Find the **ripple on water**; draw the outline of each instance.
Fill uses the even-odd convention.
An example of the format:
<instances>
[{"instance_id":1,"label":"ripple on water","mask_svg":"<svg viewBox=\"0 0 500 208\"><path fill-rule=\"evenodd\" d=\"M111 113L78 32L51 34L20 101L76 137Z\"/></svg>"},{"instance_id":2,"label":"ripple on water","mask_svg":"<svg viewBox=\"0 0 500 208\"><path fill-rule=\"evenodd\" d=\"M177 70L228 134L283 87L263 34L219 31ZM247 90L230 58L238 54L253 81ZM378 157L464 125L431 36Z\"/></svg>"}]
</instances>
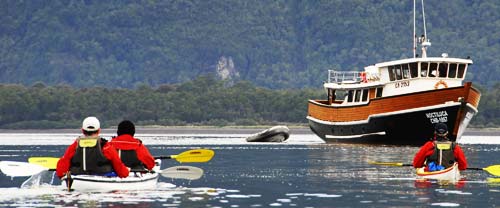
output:
<instances>
[{"instance_id":1,"label":"ripple on water","mask_svg":"<svg viewBox=\"0 0 500 208\"><path fill-rule=\"evenodd\" d=\"M441 202L439 203L432 203L431 206L435 206L448 207L456 207L460 206L460 204L448 202Z\"/></svg>"},{"instance_id":2,"label":"ripple on water","mask_svg":"<svg viewBox=\"0 0 500 208\"><path fill-rule=\"evenodd\" d=\"M473 194L469 192L465 192L457 190L450 190L440 189L436 189L437 192L445 194L451 194L466 195L471 195Z\"/></svg>"},{"instance_id":3,"label":"ripple on water","mask_svg":"<svg viewBox=\"0 0 500 208\"><path fill-rule=\"evenodd\" d=\"M321 193L317 193L309 194L311 193L307 193L303 195L306 196L313 196L321 198L335 198L340 197L343 195L329 194Z\"/></svg>"}]
</instances>

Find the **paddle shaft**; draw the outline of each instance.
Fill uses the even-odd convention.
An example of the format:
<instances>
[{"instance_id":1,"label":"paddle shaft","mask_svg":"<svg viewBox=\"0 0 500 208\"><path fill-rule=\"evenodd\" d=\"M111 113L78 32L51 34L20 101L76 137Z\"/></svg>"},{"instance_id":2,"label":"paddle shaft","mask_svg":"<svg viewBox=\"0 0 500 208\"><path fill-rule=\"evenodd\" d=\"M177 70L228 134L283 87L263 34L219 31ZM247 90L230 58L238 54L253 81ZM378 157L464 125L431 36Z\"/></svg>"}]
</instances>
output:
<instances>
[{"instance_id":1,"label":"paddle shaft","mask_svg":"<svg viewBox=\"0 0 500 208\"><path fill-rule=\"evenodd\" d=\"M210 161L214 155L214 151L207 149L195 149L191 150L185 151L177 155L167 155L155 156L154 159L173 159L181 163L201 163ZM54 157L30 157L27 161L31 164L35 164L44 167L48 169L55 169L60 158Z\"/></svg>"},{"instance_id":2,"label":"paddle shaft","mask_svg":"<svg viewBox=\"0 0 500 208\"><path fill-rule=\"evenodd\" d=\"M484 168L471 167L467 167L469 168L466 168L466 170L484 170ZM414 166L411 164L402 164L402 166Z\"/></svg>"},{"instance_id":3,"label":"paddle shaft","mask_svg":"<svg viewBox=\"0 0 500 208\"><path fill-rule=\"evenodd\" d=\"M471 167L467 167L469 168L466 168L466 170L484 170L484 168ZM402 163L403 164L395 165L390 165L393 166L413 166L412 164ZM382 162L381 164L383 165ZM388 164L390 164L389 162Z\"/></svg>"},{"instance_id":4,"label":"paddle shaft","mask_svg":"<svg viewBox=\"0 0 500 208\"><path fill-rule=\"evenodd\" d=\"M172 156L168 155L169 156L165 156L161 155L163 156L155 156L154 159L172 159Z\"/></svg>"},{"instance_id":5,"label":"paddle shaft","mask_svg":"<svg viewBox=\"0 0 500 208\"><path fill-rule=\"evenodd\" d=\"M130 172L148 172L153 173L156 171L151 170L141 169L131 169ZM47 169L47 171L56 171L56 169Z\"/></svg>"}]
</instances>

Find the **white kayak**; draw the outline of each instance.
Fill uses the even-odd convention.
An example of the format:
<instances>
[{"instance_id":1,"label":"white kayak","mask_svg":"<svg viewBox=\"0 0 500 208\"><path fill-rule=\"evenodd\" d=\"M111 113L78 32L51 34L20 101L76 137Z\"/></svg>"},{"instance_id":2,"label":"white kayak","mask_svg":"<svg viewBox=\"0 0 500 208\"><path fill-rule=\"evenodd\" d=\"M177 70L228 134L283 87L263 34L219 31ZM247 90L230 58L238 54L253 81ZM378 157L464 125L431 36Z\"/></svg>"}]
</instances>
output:
<instances>
[{"instance_id":1,"label":"white kayak","mask_svg":"<svg viewBox=\"0 0 500 208\"><path fill-rule=\"evenodd\" d=\"M446 169L439 171L427 172L422 168L417 168L416 170L417 178L420 179L432 179L439 180L454 181L458 181L460 178L460 172L458 168L458 163L454 163L454 165Z\"/></svg>"},{"instance_id":2,"label":"white kayak","mask_svg":"<svg viewBox=\"0 0 500 208\"><path fill-rule=\"evenodd\" d=\"M81 191L101 191L124 190L134 190L155 189L159 178L159 174L161 161L156 159L157 164L158 165L154 167L152 172L140 173L142 172L130 172L129 176L125 178L113 177L102 176L96 175L71 175L72 182L71 187L72 190ZM66 190L67 186L66 181L66 177L62 177L62 185Z\"/></svg>"}]
</instances>

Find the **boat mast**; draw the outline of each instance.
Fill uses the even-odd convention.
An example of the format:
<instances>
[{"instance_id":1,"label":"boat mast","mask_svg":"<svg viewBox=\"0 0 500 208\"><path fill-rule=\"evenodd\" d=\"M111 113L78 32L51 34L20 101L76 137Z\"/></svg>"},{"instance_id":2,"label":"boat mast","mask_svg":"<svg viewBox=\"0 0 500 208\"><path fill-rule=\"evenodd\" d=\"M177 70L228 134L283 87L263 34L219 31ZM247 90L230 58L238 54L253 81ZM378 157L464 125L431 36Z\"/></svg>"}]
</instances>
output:
<instances>
[{"instance_id":1,"label":"boat mast","mask_svg":"<svg viewBox=\"0 0 500 208\"><path fill-rule=\"evenodd\" d=\"M424 4L424 0L421 1L422 7L422 15L423 21L424 35L421 35L423 36L419 38L419 42L421 43L422 49L422 58L426 58L427 56L427 47L431 46L431 42L428 40L426 30L425 15Z\"/></svg>"}]
</instances>

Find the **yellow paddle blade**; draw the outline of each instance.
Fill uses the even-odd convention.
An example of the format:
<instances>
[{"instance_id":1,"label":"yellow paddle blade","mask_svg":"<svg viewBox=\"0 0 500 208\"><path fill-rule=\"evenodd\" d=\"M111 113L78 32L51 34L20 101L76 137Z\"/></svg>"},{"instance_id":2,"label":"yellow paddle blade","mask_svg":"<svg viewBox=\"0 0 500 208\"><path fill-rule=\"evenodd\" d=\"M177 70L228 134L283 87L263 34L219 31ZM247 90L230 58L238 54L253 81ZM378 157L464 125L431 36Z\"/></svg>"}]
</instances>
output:
<instances>
[{"instance_id":1,"label":"yellow paddle blade","mask_svg":"<svg viewBox=\"0 0 500 208\"><path fill-rule=\"evenodd\" d=\"M175 159L179 162L205 162L210 161L214 155L215 154L213 150L207 149L197 149L195 150L191 150L180 153L182 154L176 155L171 155L171 158Z\"/></svg>"},{"instance_id":2,"label":"yellow paddle blade","mask_svg":"<svg viewBox=\"0 0 500 208\"><path fill-rule=\"evenodd\" d=\"M495 183L495 185L496 185L500 184L500 178L487 178L488 183Z\"/></svg>"},{"instance_id":3,"label":"yellow paddle blade","mask_svg":"<svg viewBox=\"0 0 500 208\"><path fill-rule=\"evenodd\" d=\"M60 158L52 157L30 157L29 159L28 157L28 162L32 164L36 164L47 168L50 169L56 169L57 163L59 159Z\"/></svg>"},{"instance_id":4,"label":"yellow paddle blade","mask_svg":"<svg viewBox=\"0 0 500 208\"><path fill-rule=\"evenodd\" d=\"M491 174L496 176L500 176L500 165L491 165L493 166L489 166L485 168L482 169L484 170Z\"/></svg>"},{"instance_id":5,"label":"yellow paddle blade","mask_svg":"<svg viewBox=\"0 0 500 208\"><path fill-rule=\"evenodd\" d=\"M393 166L406 166L405 164L398 162L382 162L372 161L367 162L370 164L377 165Z\"/></svg>"}]
</instances>

